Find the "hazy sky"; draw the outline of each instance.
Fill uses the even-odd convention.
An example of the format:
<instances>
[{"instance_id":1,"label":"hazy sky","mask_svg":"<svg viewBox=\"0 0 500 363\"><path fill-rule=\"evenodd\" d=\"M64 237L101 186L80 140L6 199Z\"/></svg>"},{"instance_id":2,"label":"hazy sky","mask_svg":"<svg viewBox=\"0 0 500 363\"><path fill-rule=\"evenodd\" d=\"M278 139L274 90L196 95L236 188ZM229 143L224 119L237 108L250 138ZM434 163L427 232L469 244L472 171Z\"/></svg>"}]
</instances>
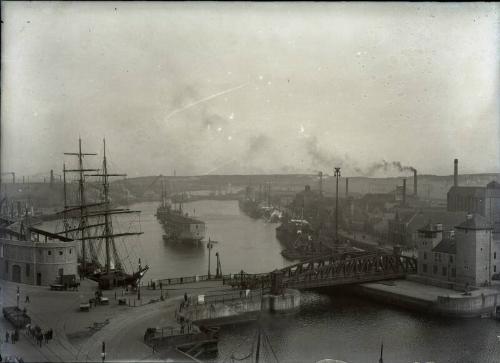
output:
<instances>
[{"instance_id":1,"label":"hazy sky","mask_svg":"<svg viewBox=\"0 0 500 363\"><path fill-rule=\"evenodd\" d=\"M489 3L261 3L42 3L2 2L2 136L2 170L24 175L47 173L52 168L61 173L64 151L76 151L79 134L86 151L101 152L101 138L106 137L112 166L133 176L167 174L201 174L311 172L321 170L330 173L335 165L343 166L343 175L363 175L383 160L416 167L420 173L452 174L453 158L460 158L460 172L500 172L499 90L499 4Z\"/></svg>"}]
</instances>

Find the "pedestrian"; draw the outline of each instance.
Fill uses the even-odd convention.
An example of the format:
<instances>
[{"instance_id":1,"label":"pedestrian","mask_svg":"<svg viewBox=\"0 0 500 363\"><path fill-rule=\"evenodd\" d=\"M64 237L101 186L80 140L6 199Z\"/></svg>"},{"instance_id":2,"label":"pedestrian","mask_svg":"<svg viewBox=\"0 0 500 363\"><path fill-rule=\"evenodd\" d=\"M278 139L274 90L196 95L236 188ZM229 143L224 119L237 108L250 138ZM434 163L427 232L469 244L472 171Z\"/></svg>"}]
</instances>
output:
<instances>
[{"instance_id":1,"label":"pedestrian","mask_svg":"<svg viewBox=\"0 0 500 363\"><path fill-rule=\"evenodd\" d=\"M30 301L29 295L26 295L25 299L25 303L29 303Z\"/></svg>"},{"instance_id":2,"label":"pedestrian","mask_svg":"<svg viewBox=\"0 0 500 363\"><path fill-rule=\"evenodd\" d=\"M9 341L9 333L10 332L6 331L5 342L8 343Z\"/></svg>"}]
</instances>

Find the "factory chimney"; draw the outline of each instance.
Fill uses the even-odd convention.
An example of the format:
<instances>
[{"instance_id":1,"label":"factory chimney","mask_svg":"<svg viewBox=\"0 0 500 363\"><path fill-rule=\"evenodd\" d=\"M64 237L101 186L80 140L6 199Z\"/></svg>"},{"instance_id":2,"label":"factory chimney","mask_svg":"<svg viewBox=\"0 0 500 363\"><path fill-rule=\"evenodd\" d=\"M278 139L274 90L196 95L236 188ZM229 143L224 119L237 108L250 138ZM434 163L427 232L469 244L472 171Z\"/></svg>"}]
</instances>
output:
<instances>
[{"instance_id":1,"label":"factory chimney","mask_svg":"<svg viewBox=\"0 0 500 363\"><path fill-rule=\"evenodd\" d=\"M454 159L454 186L457 187L458 185L458 159Z\"/></svg>"},{"instance_id":2,"label":"factory chimney","mask_svg":"<svg viewBox=\"0 0 500 363\"><path fill-rule=\"evenodd\" d=\"M403 183L402 198L402 206L405 206L406 204L406 179L403 179Z\"/></svg>"},{"instance_id":3,"label":"factory chimney","mask_svg":"<svg viewBox=\"0 0 500 363\"><path fill-rule=\"evenodd\" d=\"M54 183L54 174L52 168L50 171L50 185L52 186Z\"/></svg>"},{"instance_id":4,"label":"factory chimney","mask_svg":"<svg viewBox=\"0 0 500 363\"><path fill-rule=\"evenodd\" d=\"M418 187L417 174L417 170L415 169L413 169L414 176L414 180L413 180L414 182L413 193L416 198L418 194Z\"/></svg>"},{"instance_id":5,"label":"factory chimney","mask_svg":"<svg viewBox=\"0 0 500 363\"><path fill-rule=\"evenodd\" d=\"M319 193L321 197L322 195L322 181L323 175L322 171L319 171L318 175L319 177Z\"/></svg>"},{"instance_id":6,"label":"factory chimney","mask_svg":"<svg viewBox=\"0 0 500 363\"><path fill-rule=\"evenodd\" d=\"M345 183L345 189L346 187L345 192L346 198L348 197L349 189L349 178L346 178L345 181L346 185Z\"/></svg>"}]
</instances>

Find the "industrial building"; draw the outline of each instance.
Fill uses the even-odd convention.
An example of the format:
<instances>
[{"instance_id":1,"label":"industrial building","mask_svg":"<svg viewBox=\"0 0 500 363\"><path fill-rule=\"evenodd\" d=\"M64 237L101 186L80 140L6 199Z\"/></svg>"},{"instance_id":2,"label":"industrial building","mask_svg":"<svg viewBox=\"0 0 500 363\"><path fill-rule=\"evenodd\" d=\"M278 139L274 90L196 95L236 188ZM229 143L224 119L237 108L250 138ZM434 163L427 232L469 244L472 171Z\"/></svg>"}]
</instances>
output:
<instances>
[{"instance_id":1,"label":"industrial building","mask_svg":"<svg viewBox=\"0 0 500 363\"><path fill-rule=\"evenodd\" d=\"M497 234L500 233L500 184L496 181L492 181L484 187L472 186L458 186L458 159L454 159L454 184L447 193L447 207L448 211L463 211L469 213L476 213L486 218L486 219L493 228L493 233Z\"/></svg>"}]
</instances>

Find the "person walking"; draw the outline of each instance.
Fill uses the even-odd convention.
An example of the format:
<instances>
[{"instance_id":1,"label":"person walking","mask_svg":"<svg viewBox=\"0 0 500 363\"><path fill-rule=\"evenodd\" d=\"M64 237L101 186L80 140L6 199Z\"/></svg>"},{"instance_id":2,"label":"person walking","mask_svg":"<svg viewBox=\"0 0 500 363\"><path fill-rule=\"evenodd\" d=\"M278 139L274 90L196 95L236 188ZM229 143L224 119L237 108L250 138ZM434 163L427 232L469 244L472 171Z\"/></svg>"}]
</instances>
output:
<instances>
[{"instance_id":1,"label":"person walking","mask_svg":"<svg viewBox=\"0 0 500 363\"><path fill-rule=\"evenodd\" d=\"M30 300L29 295L26 295L25 299L25 303L30 303Z\"/></svg>"},{"instance_id":2,"label":"person walking","mask_svg":"<svg viewBox=\"0 0 500 363\"><path fill-rule=\"evenodd\" d=\"M9 333L10 332L6 331L5 340L6 343L10 342L9 341Z\"/></svg>"}]
</instances>

